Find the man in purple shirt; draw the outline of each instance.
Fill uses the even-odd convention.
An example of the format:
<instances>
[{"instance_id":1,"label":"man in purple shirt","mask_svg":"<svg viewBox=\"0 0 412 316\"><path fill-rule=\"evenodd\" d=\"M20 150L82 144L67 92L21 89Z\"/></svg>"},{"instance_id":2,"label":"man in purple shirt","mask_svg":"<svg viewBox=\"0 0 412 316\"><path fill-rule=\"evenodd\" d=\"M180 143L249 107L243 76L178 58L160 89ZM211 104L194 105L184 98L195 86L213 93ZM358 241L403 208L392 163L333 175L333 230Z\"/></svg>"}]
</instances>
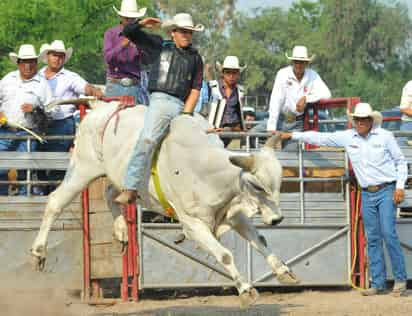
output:
<instances>
[{"instance_id":1,"label":"man in purple shirt","mask_svg":"<svg viewBox=\"0 0 412 316\"><path fill-rule=\"evenodd\" d=\"M121 6L121 10L114 9L120 18L120 25L112 28L106 31L104 37L104 59L107 66L107 78L105 96L120 96L125 95L134 96L137 103L148 105L147 76L146 72L141 70L140 66L144 54L142 50L138 49L135 44L121 34L125 26L130 23L134 23L137 19L143 17L146 12L146 8L139 9L135 0L123 0Z\"/></svg>"}]
</instances>

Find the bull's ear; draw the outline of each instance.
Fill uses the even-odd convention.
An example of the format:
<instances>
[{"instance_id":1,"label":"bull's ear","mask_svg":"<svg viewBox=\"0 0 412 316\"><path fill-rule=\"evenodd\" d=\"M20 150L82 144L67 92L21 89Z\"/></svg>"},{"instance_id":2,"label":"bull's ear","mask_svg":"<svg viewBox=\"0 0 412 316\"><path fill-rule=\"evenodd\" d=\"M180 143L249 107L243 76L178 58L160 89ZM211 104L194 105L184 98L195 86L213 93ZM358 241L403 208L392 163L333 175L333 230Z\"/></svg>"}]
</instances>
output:
<instances>
[{"instance_id":1,"label":"bull's ear","mask_svg":"<svg viewBox=\"0 0 412 316\"><path fill-rule=\"evenodd\" d=\"M279 132L273 135L269 138L267 140L264 146L271 149L280 149L281 145L281 133Z\"/></svg>"},{"instance_id":2,"label":"bull's ear","mask_svg":"<svg viewBox=\"0 0 412 316\"><path fill-rule=\"evenodd\" d=\"M232 164L243 169L243 170L247 172L250 172L254 169L255 159L253 155L249 156L230 156L229 159Z\"/></svg>"}]
</instances>

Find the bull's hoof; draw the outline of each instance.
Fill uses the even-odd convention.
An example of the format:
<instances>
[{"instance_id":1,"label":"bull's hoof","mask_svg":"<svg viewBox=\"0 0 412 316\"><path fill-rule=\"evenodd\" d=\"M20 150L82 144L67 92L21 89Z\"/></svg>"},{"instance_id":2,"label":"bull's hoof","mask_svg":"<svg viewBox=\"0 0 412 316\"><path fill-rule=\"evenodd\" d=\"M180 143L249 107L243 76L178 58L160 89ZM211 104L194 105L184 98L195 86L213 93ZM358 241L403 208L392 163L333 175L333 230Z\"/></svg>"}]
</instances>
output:
<instances>
[{"instance_id":1,"label":"bull's hoof","mask_svg":"<svg viewBox=\"0 0 412 316\"><path fill-rule=\"evenodd\" d=\"M116 197L115 202L126 205L132 203L134 203L139 196L138 195L136 190L124 190Z\"/></svg>"},{"instance_id":2,"label":"bull's hoof","mask_svg":"<svg viewBox=\"0 0 412 316\"><path fill-rule=\"evenodd\" d=\"M258 299L259 298L259 294L257 290L254 288L250 288L250 289L244 292L239 295L240 301L240 307L243 308L247 308L254 304Z\"/></svg>"},{"instance_id":3,"label":"bull's hoof","mask_svg":"<svg viewBox=\"0 0 412 316\"><path fill-rule=\"evenodd\" d=\"M300 281L295 274L291 271L286 271L281 274L276 275L277 280L282 284L287 285L296 285L300 283Z\"/></svg>"},{"instance_id":4,"label":"bull's hoof","mask_svg":"<svg viewBox=\"0 0 412 316\"><path fill-rule=\"evenodd\" d=\"M175 244L179 244L185 241L186 237L184 233L180 233L176 235L174 239L174 242Z\"/></svg>"},{"instance_id":5,"label":"bull's hoof","mask_svg":"<svg viewBox=\"0 0 412 316\"><path fill-rule=\"evenodd\" d=\"M34 271L39 272L40 272L44 271L46 259L45 257L40 257L33 254L31 256L31 263L34 270Z\"/></svg>"}]
</instances>

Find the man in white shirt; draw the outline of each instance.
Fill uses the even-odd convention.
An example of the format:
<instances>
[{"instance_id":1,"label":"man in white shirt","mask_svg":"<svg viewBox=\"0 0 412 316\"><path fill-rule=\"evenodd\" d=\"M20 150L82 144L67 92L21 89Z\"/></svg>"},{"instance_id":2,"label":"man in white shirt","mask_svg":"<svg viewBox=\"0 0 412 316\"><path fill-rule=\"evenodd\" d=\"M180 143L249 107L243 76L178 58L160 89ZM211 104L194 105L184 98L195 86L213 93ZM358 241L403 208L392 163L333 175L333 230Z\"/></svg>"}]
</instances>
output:
<instances>
[{"instance_id":1,"label":"man in white shirt","mask_svg":"<svg viewBox=\"0 0 412 316\"><path fill-rule=\"evenodd\" d=\"M302 131L304 115L307 104L315 103L322 99L326 99L331 97L331 93L329 89L318 74L313 70L308 67L314 56L309 57L306 46L294 46L291 58L286 54L287 58L292 61L292 65L283 68L278 71L275 81L270 100L269 113L269 118L267 124L267 131L274 131L278 130L287 131Z\"/></svg>"},{"instance_id":2,"label":"man in white shirt","mask_svg":"<svg viewBox=\"0 0 412 316\"><path fill-rule=\"evenodd\" d=\"M64 68L64 65L68 62L72 55L74 49L70 48L66 49L63 41L59 40L55 40L50 44L44 44L41 49L41 60L48 65L39 71L40 75L45 78L51 89L53 100L62 100L75 99L82 95L94 96L99 98L103 96L102 91L86 82L82 77L75 73ZM73 115L76 110L76 106L72 104L55 106L48 114L51 119L47 131L47 135L75 135L75 121ZM62 152L67 152L72 144L72 140L50 140L39 148L41 151ZM64 176L64 171L50 171L47 178L40 172L38 175L40 180L61 180Z\"/></svg>"},{"instance_id":3,"label":"man in white shirt","mask_svg":"<svg viewBox=\"0 0 412 316\"><path fill-rule=\"evenodd\" d=\"M37 74L37 67L38 57L33 46L26 44L20 47L18 54L14 53L9 54L10 59L17 65L18 70L8 73L0 82L0 120L2 123L0 126L0 134L13 134L19 136L24 136L29 134L20 129L14 127L15 123L29 129L35 128L34 123L32 119L36 112L41 112L43 108L51 99L51 94L46 81ZM0 151L17 151L24 152L28 150L26 140L0 139ZM18 170L18 180L26 180L26 172L23 170ZM7 185L0 185L0 195L7 195ZM7 175L5 170L0 170L0 180L7 180ZM22 185L19 189L19 195L26 195L26 187ZM30 151L34 151L38 145L37 141L32 140Z\"/></svg>"},{"instance_id":4,"label":"man in white shirt","mask_svg":"<svg viewBox=\"0 0 412 316\"><path fill-rule=\"evenodd\" d=\"M401 120L402 122L400 129L402 131L412 131L412 81L408 81L410 82L407 82L402 91L402 93L400 105L400 110L402 114ZM399 140L401 145L406 145L408 140L412 137L400 137Z\"/></svg>"}]
</instances>

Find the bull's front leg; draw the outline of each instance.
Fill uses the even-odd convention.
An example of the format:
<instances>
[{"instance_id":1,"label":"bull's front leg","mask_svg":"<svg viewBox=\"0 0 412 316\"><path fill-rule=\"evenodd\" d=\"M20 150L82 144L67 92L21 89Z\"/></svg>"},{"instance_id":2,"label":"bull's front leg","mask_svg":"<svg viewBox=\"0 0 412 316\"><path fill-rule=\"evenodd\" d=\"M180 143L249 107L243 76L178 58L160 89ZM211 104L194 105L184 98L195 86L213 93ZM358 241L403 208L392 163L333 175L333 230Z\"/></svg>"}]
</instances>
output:
<instances>
[{"instance_id":1,"label":"bull's front leg","mask_svg":"<svg viewBox=\"0 0 412 316\"><path fill-rule=\"evenodd\" d=\"M238 290L241 302L241 307L247 307L254 303L259 297L257 290L253 288L251 284L247 283L240 274L234 263L234 259L232 254L229 250L222 246L212 233L207 225L198 219L192 218L187 218L183 219L179 218L184 227L187 237L197 242L204 250L213 255L216 259L230 274L235 283L237 290Z\"/></svg>"},{"instance_id":2,"label":"bull's front leg","mask_svg":"<svg viewBox=\"0 0 412 316\"><path fill-rule=\"evenodd\" d=\"M288 266L283 263L279 258L272 253L270 251L267 247L265 239L259 235L256 229L250 222L244 214L240 212L231 218L230 222L233 229L237 232L251 244L258 252L262 254L271 268L278 281L282 284L292 285L300 282L294 273L290 270Z\"/></svg>"},{"instance_id":3,"label":"bull's front leg","mask_svg":"<svg viewBox=\"0 0 412 316\"><path fill-rule=\"evenodd\" d=\"M47 254L47 242L49 233L53 224L61 212L62 210L55 196L58 190L58 189L50 194L43 217L40 229L37 235L30 251L33 257L33 262L35 269L39 271L43 271L45 266L45 262Z\"/></svg>"}]
</instances>

